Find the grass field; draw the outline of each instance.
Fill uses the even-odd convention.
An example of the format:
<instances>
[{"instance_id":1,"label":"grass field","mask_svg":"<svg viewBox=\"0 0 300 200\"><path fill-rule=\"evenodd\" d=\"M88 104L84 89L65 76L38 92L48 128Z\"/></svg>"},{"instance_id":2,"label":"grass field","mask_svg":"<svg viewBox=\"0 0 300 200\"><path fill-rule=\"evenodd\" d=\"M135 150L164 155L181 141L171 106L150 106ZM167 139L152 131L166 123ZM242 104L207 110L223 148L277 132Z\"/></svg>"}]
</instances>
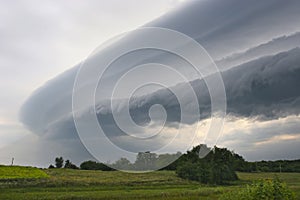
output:
<instances>
[{"instance_id":1,"label":"grass field","mask_svg":"<svg viewBox=\"0 0 300 200\"><path fill-rule=\"evenodd\" d=\"M31 167L27 167L11 166L0 166L0 180L7 179L32 179L43 178L47 178L48 176L45 172L39 169Z\"/></svg>"},{"instance_id":2,"label":"grass field","mask_svg":"<svg viewBox=\"0 0 300 200\"><path fill-rule=\"evenodd\" d=\"M28 200L35 199L68 200L91 199L160 199L217 199L222 193L234 190L254 181L260 179L274 178L275 173L239 173L240 180L229 186L211 186L201 185L196 182L183 180L177 177L174 172L168 171L161 171L143 174L132 174L115 171L113 172L91 171L73 170L62 169L40 170L35 168L9 167L0 167L0 199L24 199ZM297 199L300 199L300 173L283 173L277 174L279 178L286 182L290 187L296 193ZM12 172L13 170L22 171L16 177Z\"/></svg>"}]
</instances>

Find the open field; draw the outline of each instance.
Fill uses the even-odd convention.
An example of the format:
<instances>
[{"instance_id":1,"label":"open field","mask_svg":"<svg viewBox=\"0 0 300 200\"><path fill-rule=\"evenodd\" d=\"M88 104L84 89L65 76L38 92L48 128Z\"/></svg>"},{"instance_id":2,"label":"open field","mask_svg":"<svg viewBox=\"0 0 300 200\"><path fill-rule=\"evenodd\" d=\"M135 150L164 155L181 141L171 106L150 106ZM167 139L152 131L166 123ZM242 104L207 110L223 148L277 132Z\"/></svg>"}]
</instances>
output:
<instances>
[{"instance_id":1,"label":"open field","mask_svg":"<svg viewBox=\"0 0 300 200\"><path fill-rule=\"evenodd\" d=\"M31 167L27 167L11 166L0 166L0 180L7 179L32 179L41 178L45 178L49 177L45 172L39 169Z\"/></svg>"},{"instance_id":2,"label":"open field","mask_svg":"<svg viewBox=\"0 0 300 200\"><path fill-rule=\"evenodd\" d=\"M236 182L229 186L212 186L200 185L199 183L180 179L171 171L161 171L142 174L130 174L116 171L110 172L73 170L65 169L40 170L33 168L26 168L34 172L44 173L48 175L33 179L29 172L22 178L21 176L8 178L4 173L3 167L0 167L0 195L0 199L24 199L28 200L33 199L55 199L60 200L99 199L191 199L217 199L222 193L237 189L243 185L262 178L274 178L275 173L238 173L241 180ZM297 199L300 199L300 173L283 173L277 174L279 178L286 182L290 187L296 193Z\"/></svg>"}]
</instances>

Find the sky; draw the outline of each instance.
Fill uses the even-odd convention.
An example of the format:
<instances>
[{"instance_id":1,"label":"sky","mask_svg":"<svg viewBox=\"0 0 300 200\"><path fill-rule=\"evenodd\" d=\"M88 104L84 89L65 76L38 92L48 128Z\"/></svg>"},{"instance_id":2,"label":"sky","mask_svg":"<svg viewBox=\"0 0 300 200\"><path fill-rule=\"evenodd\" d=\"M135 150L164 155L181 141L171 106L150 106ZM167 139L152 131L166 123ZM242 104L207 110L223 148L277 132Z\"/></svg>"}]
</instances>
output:
<instances>
[{"instance_id":1,"label":"sky","mask_svg":"<svg viewBox=\"0 0 300 200\"><path fill-rule=\"evenodd\" d=\"M159 0L155 1L149 0L140 1L136 0L122 1L115 0L109 1L98 1L94 0L86 1L40 1L34 0L24 1L20 0L4 1L0 1L0 35L0 49L1 53L0 60L0 78L1 82L0 87L0 129L0 148L10 143L31 133L19 122L18 115L20 107L33 91L45 82L78 63L90 54L98 45L116 35L136 28L160 16L176 6L181 1L171 0Z\"/></svg>"},{"instance_id":2,"label":"sky","mask_svg":"<svg viewBox=\"0 0 300 200\"><path fill-rule=\"evenodd\" d=\"M296 0L283 1L279 0L254 1L225 0L177 1L172 0L148 1L131 0L127 1L46 1L42 3L38 1L17 1L1 2L1 38L1 78L0 129L0 162L8 163L12 156L20 164L46 166L59 154L70 159L76 163L95 157L105 162L142 151L175 152L202 143L221 146L234 150L249 160L261 160L294 159L299 158L300 132L300 94L298 88L300 77L300 2ZM152 38L156 38L159 45L170 43L176 47L176 40L168 36L163 38L164 32L135 32L115 41L109 46L99 48L100 44L118 34L135 29L141 26L165 28L180 32L194 39L203 47L204 51L197 52L192 44L180 46L189 58L202 61L201 69L208 73L199 78L193 67L189 63L161 50L145 49L129 53L112 63L95 91L96 109L91 109L92 104L89 89L97 77L97 71L102 70L101 64L115 53L135 45L141 45ZM96 116L105 133L102 138L94 138L95 130L92 115ZM81 71L83 79L77 86L76 73L81 70L79 63L84 60L85 68ZM72 111L72 97L78 93L78 110ZM137 87L143 82L154 83L152 88ZM223 94L226 98L226 118L222 105ZM118 148L111 148L111 143L125 150L120 153ZM80 127L88 131L82 135ZM172 66L176 73L165 66ZM97 144L104 147L96 150ZM97 53L90 54L97 47ZM109 96L116 93L115 99ZM219 70L214 70L215 63ZM114 105L110 106L111 98ZM164 134L152 135L157 132ZM199 117L197 105L201 114ZM146 136L151 138L138 138Z\"/></svg>"}]
</instances>

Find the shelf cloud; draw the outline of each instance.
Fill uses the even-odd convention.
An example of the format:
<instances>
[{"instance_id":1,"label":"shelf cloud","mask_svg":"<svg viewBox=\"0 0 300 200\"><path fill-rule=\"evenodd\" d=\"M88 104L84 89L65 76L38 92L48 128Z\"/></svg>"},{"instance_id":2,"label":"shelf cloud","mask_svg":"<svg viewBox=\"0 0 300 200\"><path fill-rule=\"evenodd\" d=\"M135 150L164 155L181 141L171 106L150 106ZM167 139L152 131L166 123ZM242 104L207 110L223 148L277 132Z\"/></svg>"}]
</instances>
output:
<instances>
[{"instance_id":1,"label":"shelf cloud","mask_svg":"<svg viewBox=\"0 0 300 200\"><path fill-rule=\"evenodd\" d=\"M219 66L224 83L227 100L227 114L229 119L233 119L238 125L240 118L245 120L251 124L244 128L244 132L250 131L250 135L239 135L235 132L226 130L219 142L236 148L252 159L264 159L260 157L255 157L253 145L262 145L271 146L283 140L284 147L282 151L293 153L286 147L286 138L298 138L296 125L300 120L298 116L300 112L300 90L296 87L300 86L300 45L299 41L300 22L300 2L296 0L281 1L275 0L243 2L238 0L205 0L203 1L190 1L171 12L145 25L144 27L160 27L175 30L190 36L200 43L208 52ZM82 145L77 134L72 113L72 95L75 78L81 63L51 80L34 92L24 104L20 112L20 119L25 126L37 135L37 139L28 141L32 146L44 144L46 151L52 144L65 144L63 151L59 147L54 151L53 155L60 150L80 160L90 156L86 149ZM204 79L193 80L193 75L189 81L184 83L177 83L169 88L149 92L130 100L129 111L132 118L138 125L150 124L149 108L157 104L164 106L167 115L166 126L167 138L172 135L171 130L176 129L180 123L187 127L194 126L198 121L202 122L207 120L215 113L211 113L211 101L209 92ZM124 143L126 137L115 122L113 117L109 99L100 98L96 101L96 109L98 120L113 141L129 151L135 151L152 150L164 144L164 138L159 137L153 142L137 143L129 140ZM186 69L186 63L181 63L168 54L160 52L143 51L130 57L122 63L115 63L115 71L111 71L104 79L109 83L125 71L130 69L125 67L131 64L144 64L153 60L159 61L166 64L176 63L180 69ZM188 87L192 87L196 93L198 104L200 108L200 116L192 116L184 122L181 121L180 104L170 88L180 92L184 98L182 103L193 108L189 95L184 95ZM292 119L294 123L285 125L286 129L272 135L272 131L285 119ZM128 107L122 107L127 99L121 99L116 100L117 107L115 113ZM108 47L109 51L119 48L122 44L122 40ZM237 145L241 141L251 143L251 150L245 150L247 145ZM93 105L87 105L82 112L89 112ZM266 122L273 122L264 135ZM293 143L293 147L300 144L300 140L296 139ZM211 74L204 78L213 79L216 74ZM261 130L254 129L251 125L261 126ZM275 157L265 153L266 159ZM264 152L265 148L257 148ZM287 133L283 131L293 129ZM71 154L70 149L74 150Z\"/></svg>"}]
</instances>

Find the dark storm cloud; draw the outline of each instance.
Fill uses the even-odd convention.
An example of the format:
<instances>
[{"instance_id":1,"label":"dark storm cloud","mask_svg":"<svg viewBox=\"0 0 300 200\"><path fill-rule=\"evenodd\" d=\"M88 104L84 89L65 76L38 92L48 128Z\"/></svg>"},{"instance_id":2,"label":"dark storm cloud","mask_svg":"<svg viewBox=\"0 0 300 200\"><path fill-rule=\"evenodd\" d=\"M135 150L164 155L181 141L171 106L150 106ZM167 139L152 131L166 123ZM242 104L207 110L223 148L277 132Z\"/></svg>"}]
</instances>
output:
<instances>
[{"instance_id":1,"label":"dark storm cloud","mask_svg":"<svg viewBox=\"0 0 300 200\"><path fill-rule=\"evenodd\" d=\"M222 72L227 98L227 113L231 115L255 118L262 120L284 117L295 114L300 114L300 91L297 86L300 85L300 47L295 49L272 56L265 57L249 62L226 71ZM143 111L148 109L152 105L159 103L165 106L166 110L171 116L167 121L179 121L180 117L180 106L176 101L176 97L165 90L161 90L146 96L135 102L136 105L132 104L131 109L132 116L142 119L146 118L147 112L139 112L139 110ZM210 117L210 97L206 86L204 80L196 80L190 83L197 94L199 103L203 118ZM181 87L180 91L186 91L187 86L181 84L175 87ZM211 79L215 76L211 74ZM185 105L188 100L182 104Z\"/></svg>"},{"instance_id":2,"label":"dark storm cloud","mask_svg":"<svg viewBox=\"0 0 300 200\"><path fill-rule=\"evenodd\" d=\"M222 73L227 96L227 113L230 115L251 118L258 120L269 120L287 116L300 114L300 92L296 85L300 85L300 48L295 49L272 56L264 57L233 68ZM130 112L131 116L135 122L141 125L147 124L150 120L149 115L149 110L152 105L159 104L165 107L167 114L167 125L174 126L174 123L180 122L180 105L175 95L168 90L162 89L151 94L142 96L130 102ZM97 106L99 120L105 132L109 133L111 138L123 136L124 134L115 123L110 108L109 101L104 101ZM67 138L75 133L76 134L72 114L57 120L47 126L46 132L53 133L47 137ZM201 115L199 119L209 118L211 114L210 97L206 86L204 80L196 80L190 83L197 94ZM173 87L182 92L186 91L186 84L180 84ZM189 99L187 95L182 105L188 105ZM187 121L184 123L192 124L197 121ZM190 105L192 109L197 105ZM195 119L194 116L190 119Z\"/></svg>"},{"instance_id":3,"label":"dark storm cloud","mask_svg":"<svg viewBox=\"0 0 300 200\"><path fill-rule=\"evenodd\" d=\"M261 1L256 0L249 3L242 2L235 0L224 1L216 0L214 1L192 1L180 7L176 10L146 25L170 28L184 33L198 40L208 51L215 58L228 56L242 49L247 49L251 46L255 46L281 35L288 35L300 29L299 19L300 15L299 8L299 1L294 0L284 1L277 0ZM43 134L43 133L51 123L64 118L69 115L72 111L71 107L73 83L79 66L77 66L50 81L31 95L31 96L24 104L21 111L21 121L35 133ZM239 83L227 83L231 86L225 89L230 93L231 98L235 98L232 102L256 100L249 97L240 100L231 93L239 94L238 91L232 91L236 88L229 88L233 85L237 85ZM210 107L206 105L211 101L205 97L200 97L200 105L204 107L202 108L204 117L206 112ZM203 94L206 92L206 86L202 83L194 82L195 85L200 84L199 88ZM259 87L261 83L253 81L253 91L256 92L255 87ZM250 107L244 109L243 113L251 114ZM273 53L270 48L263 52L267 55ZM289 40L281 39L284 41L279 45L293 47L284 43ZM234 109L229 101L229 110L234 114ZM127 70L122 68L124 64L119 66L117 72ZM168 112L170 113L177 109L173 106ZM261 53L257 48L255 50L257 56ZM247 74L247 72L240 70L240 74ZM169 118L175 117L178 117L172 113ZM228 73L224 73L224 79L226 79ZM149 60L145 59L138 64L140 64ZM236 77L230 77L225 82L231 79ZM283 26L277 26L278 22ZM144 56L136 56L137 59ZM246 87L251 88L248 84ZM293 45L296 47L297 43ZM240 77L241 75L234 75Z\"/></svg>"},{"instance_id":4,"label":"dark storm cloud","mask_svg":"<svg viewBox=\"0 0 300 200\"><path fill-rule=\"evenodd\" d=\"M214 1L206 0L202 1L191 1L186 4L179 14L175 11L167 14L161 18L149 24L149 26L155 26L168 28L176 30L186 34L197 40L210 54L215 60L227 56L226 53L233 53L250 48L251 46L255 46L270 40L270 39L284 35L288 35L299 30L300 26L299 18L300 14L299 10L300 2L296 0L280 1L282 0L270 0L264 1L254 0L250 2L231 0L212 0Z\"/></svg>"},{"instance_id":5,"label":"dark storm cloud","mask_svg":"<svg viewBox=\"0 0 300 200\"><path fill-rule=\"evenodd\" d=\"M223 73L224 83L226 88L228 108L228 112L233 114L242 115L247 117L256 116L260 116L263 118L274 118L287 116L291 114L299 114L300 109L299 104L300 91L296 88L300 83L300 48L295 48L295 49L272 56L266 57L247 63Z\"/></svg>"},{"instance_id":6,"label":"dark storm cloud","mask_svg":"<svg viewBox=\"0 0 300 200\"><path fill-rule=\"evenodd\" d=\"M270 120L295 114L299 114L300 110L299 100L300 94L296 86L300 84L300 48L295 49L272 56L264 57L232 68L222 73L227 96L227 112L229 115L253 118L261 120ZM39 98L30 102L34 108L39 108L33 110L33 114L26 112L28 118L24 117L24 122L32 120L33 124L27 123L28 126L38 133L49 139L58 140L72 138L78 138L76 130L71 112L65 116L66 111L71 110L71 98L72 85L71 81L62 76L55 79L53 82L62 86L59 88L64 95L49 104L49 98L53 97L57 91L53 87L51 91L51 81L35 93ZM131 116L136 123L140 125L144 125L150 122L149 114L149 110L152 105L158 104L162 105L166 109L167 117L167 126L174 127L178 126L177 122L192 124L196 122L197 117L191 115L189 120L182 122L181 120L180 105L176 97L170 90L162 89L150 94L137 98L130 102L130 112ZM155 144L151 141L142 144L135 141L129 141L126 143L119 139L127 135L119 128L115 122L110 109L110 101L101 101L96 105L99 120L104 131L110 139L120 146L130 151L136 150L140 151L145 149L150 150L155 149L164 142L157 140ZM204 119L210 117L211 113L210 97L204 80L195 80L190 83L197 94L201 115L198 119ZM187 90L187 83L182 83L173 88L184 93ZM187 97L180 103L183 105L189 105L189 95L182 95ZM70 73L75 73L75 70L71 70L65 73L66 77ZM128 107L118 106L119 111ZM120 100L119 105L123 105L125 100ZM190 105L192 110L197 105ZM90 108L83 112L89 112ZM211 79L215 76L211 74ZM36 120L39 120L36 126Z\"/></svg>"}]
</instances>

